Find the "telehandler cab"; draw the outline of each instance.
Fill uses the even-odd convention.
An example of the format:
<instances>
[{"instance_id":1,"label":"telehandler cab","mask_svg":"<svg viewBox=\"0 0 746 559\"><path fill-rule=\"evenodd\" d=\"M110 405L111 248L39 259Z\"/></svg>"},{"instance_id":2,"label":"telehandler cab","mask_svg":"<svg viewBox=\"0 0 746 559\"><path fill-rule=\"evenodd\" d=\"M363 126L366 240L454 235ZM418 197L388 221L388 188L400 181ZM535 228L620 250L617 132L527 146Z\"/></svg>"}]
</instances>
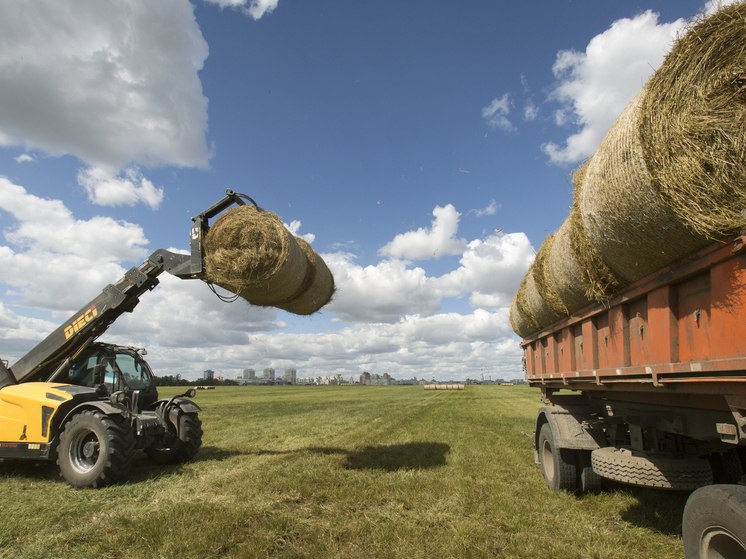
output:
<instances>
[{"instance_id":1,"label":"telehandler cab","mask_svg":"<svg viewBox=\"0 0 746 559\"><path fill-rule=\"evenodd\" d=\"M208 229L210 219L234 204L243 205L242 197L256 205L248 196L227 190L224 198L194 218L190 233L191 254L183 255L160 249L155 251L140 266L132 268L118 281L105 287L101 293L12 366L0 360L0 458L56 460L62 477L74 488L101 487L117 481L127 473L137 449L141 449L154 461L161 464L191 460L197 452L203 440L198 406L190 400L196 394L193 389L169 399L159 399L152 372L143 358L145 350L95 342L120 315L135 309L141 294L151 290L159 283L157 277L164 271L183 279L200 279L204 281L202 240Z\"/></svg>"}]
</instances>

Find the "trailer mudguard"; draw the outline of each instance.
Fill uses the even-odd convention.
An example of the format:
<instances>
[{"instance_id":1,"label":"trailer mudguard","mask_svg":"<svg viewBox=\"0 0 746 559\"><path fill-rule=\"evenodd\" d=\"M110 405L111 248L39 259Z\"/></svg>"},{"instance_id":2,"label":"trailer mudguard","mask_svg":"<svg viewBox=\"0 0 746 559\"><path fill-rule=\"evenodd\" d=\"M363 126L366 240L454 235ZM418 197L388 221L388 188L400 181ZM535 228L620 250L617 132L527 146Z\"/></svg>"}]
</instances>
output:
<instances>
[{"instance_id":1,"label":"trailer mudguard","mask_svg":"<svg viewBox=\"0 0 746 559\"><path fill-rule=\"evenodd\" d=\"M543 424L549 423L553 433L555 443L558 448L563 448L579 450L594 450L604 445L603 433L600 429L592 426L597 418L590 411L584 412L571 411L561 406L541 407L537 414L536 425L534 436L534 447L538 449L538 441L539 433Z\"/></svg>"}]
</instances>

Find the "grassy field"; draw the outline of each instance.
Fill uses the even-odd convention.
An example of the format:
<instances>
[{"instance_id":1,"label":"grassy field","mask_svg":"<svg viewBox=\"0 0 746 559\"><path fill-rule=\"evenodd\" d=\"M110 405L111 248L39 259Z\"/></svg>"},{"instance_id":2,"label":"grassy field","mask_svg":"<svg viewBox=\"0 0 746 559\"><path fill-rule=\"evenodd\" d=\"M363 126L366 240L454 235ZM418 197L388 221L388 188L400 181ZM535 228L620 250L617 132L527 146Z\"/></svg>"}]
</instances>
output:
<instances>
[{"instance_id":1,"label":"grassy field","mask_svg":"<svg viewBox=\"0 0 746 559\"><path fill-rule=\"evenodd\" d=\"M547 491L528 439L539 404L537 390L524 387L469 386L463 391L425 391L420 387L223 387L197 393L204 430L203 446L193 462L177 466L155 466L140 451L127 482L100 490L73 490L60 480L54 462L0 461L3 501L0 511L0 558L236 558L240 557L437 558L499 557L504 558L598 558L683 557L679 522L687 495L609 485L601 495L580 497ZM161 389L161 396L176 394L175 389Z\"/></svg>"}]
</instances>

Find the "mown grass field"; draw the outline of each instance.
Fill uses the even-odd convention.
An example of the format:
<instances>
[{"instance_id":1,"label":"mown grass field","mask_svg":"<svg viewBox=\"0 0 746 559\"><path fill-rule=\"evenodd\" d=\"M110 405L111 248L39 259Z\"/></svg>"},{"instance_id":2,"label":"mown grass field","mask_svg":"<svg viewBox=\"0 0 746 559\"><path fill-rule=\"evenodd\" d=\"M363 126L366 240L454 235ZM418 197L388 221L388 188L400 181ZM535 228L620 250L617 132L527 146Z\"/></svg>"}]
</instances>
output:
<instances>
[{"instance_id":1,"label":"mown grass field","mask_svg":"<svg viewBox=\"0 0 746 559\"><path fill-rule=\"evenodd\" d=\"M610 485L601 495L577 497L547 490L533 456L531 440L522 433L532 433L539 391L525 387L468 386L465 391L425 391L420 387L223 387L197 393L204 430L203 446L193 462L176 466L155 466L140 451L127 482L100 490L74 490L61 482L54 462L0 461L3 501L0 510L0 558L237 558L241 557L334 558L652 558L683 557L679 524L687 495ZM175 395L177 389L161 389L161 396Z\"/></svg>"}]
</instances>

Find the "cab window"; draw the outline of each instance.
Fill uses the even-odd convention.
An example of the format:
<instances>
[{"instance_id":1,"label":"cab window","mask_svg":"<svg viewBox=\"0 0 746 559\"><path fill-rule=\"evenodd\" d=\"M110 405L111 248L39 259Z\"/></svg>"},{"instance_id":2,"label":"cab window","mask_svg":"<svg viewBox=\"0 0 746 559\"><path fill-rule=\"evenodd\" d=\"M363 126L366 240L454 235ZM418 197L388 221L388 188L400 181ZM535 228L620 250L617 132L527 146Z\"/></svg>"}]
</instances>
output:
<instances>
[{"instance_id":1,"label":"cab window","mask_svg":"<svg viewBox=\"0 0 746 559\"><path fill-rule=\"evenodd\" d=\"M120 353L116 355L116 363L123 377L124 382L130 389L134 390L145 389L149 387L151 383L151 378L149 372L143 362L130 354L124 353Z\"/></svg>"}]
</instances>

